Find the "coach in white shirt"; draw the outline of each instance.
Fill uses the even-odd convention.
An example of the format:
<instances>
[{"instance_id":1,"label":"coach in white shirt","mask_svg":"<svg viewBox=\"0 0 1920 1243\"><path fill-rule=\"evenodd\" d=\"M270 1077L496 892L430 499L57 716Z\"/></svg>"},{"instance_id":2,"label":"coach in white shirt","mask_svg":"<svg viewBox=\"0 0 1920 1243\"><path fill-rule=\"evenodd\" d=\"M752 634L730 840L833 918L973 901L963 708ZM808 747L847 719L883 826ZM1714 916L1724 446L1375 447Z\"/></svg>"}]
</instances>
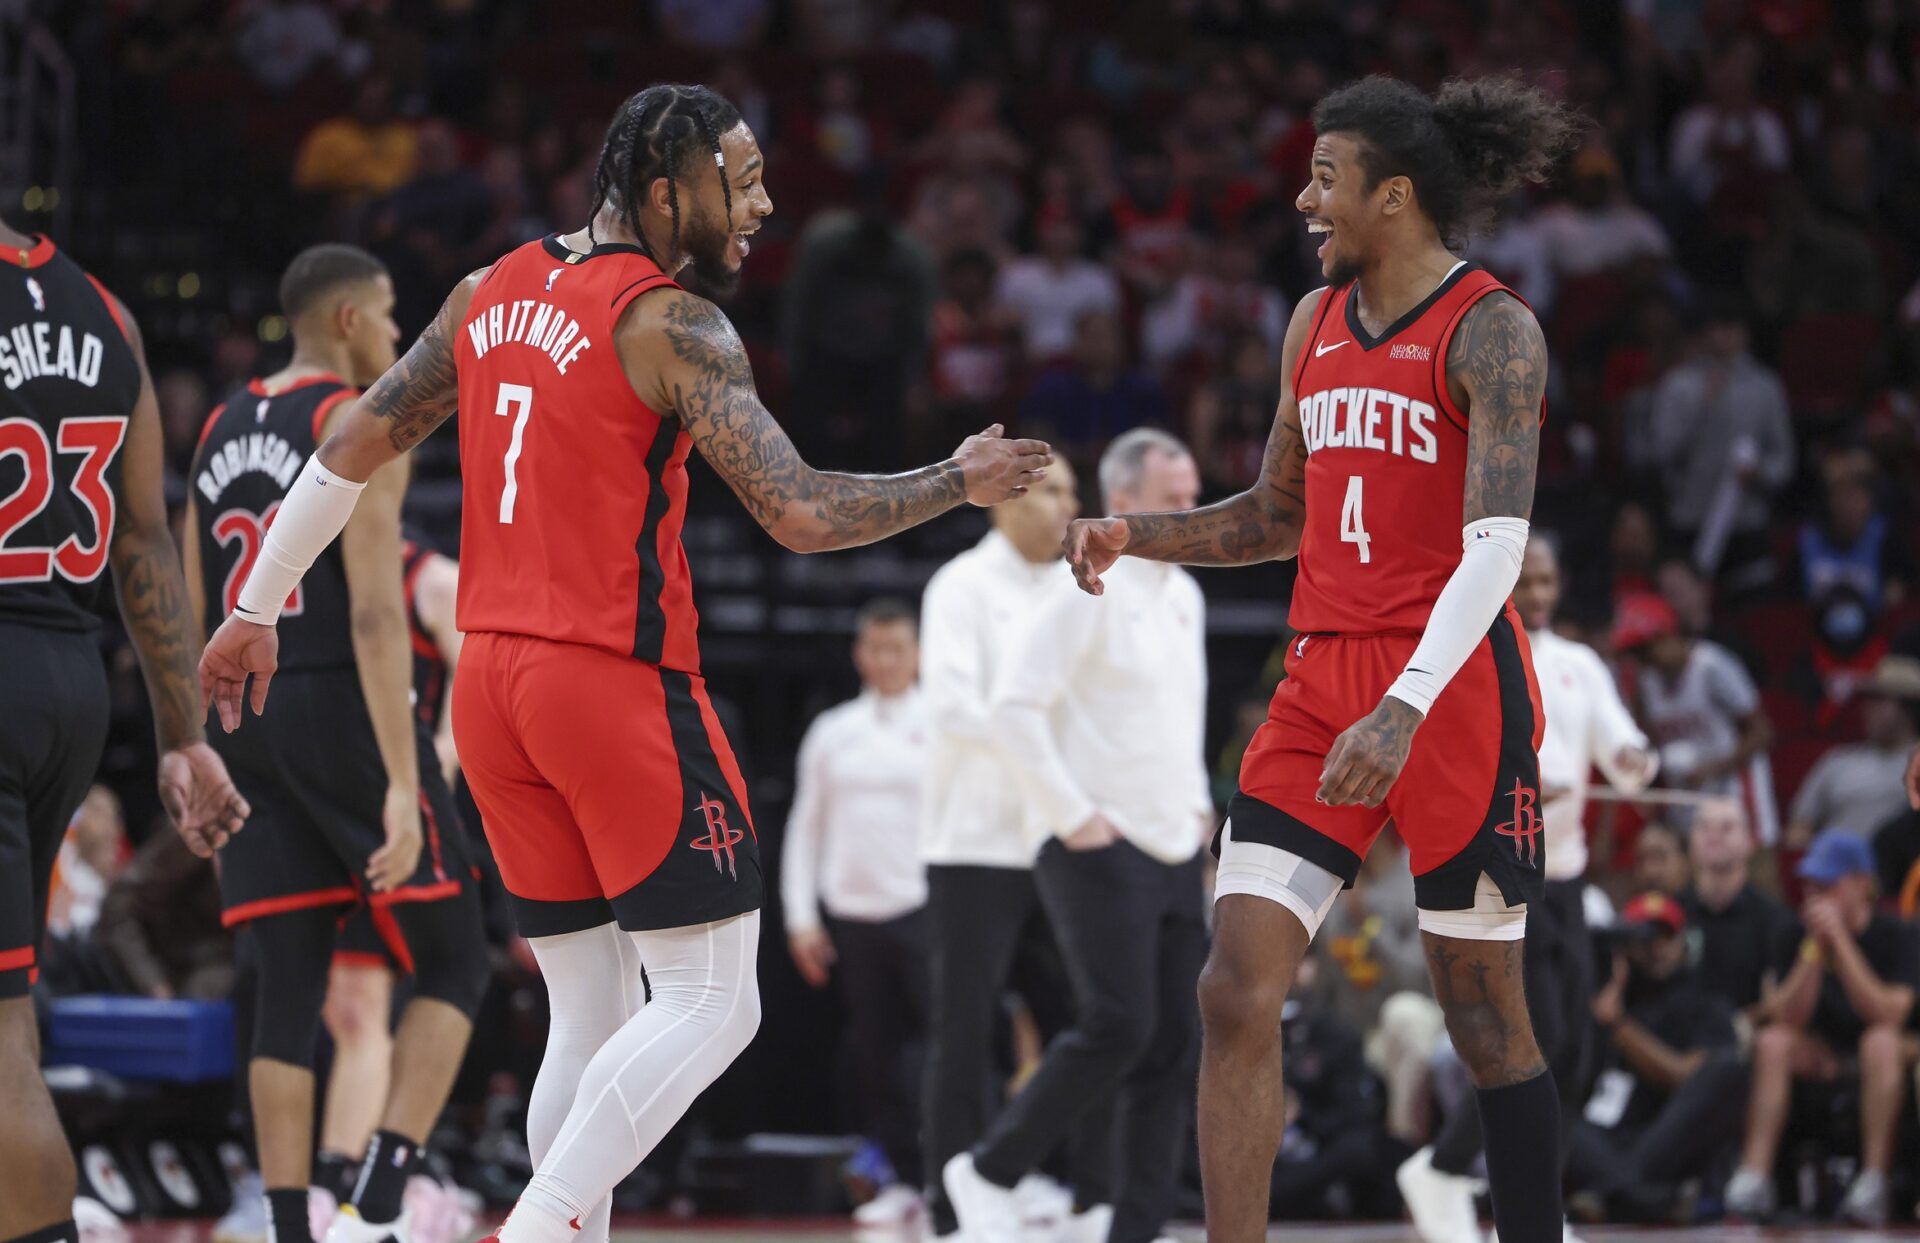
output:
<instances>
[{"instance_id":1,"label":"coach in white shirt","mask_svg":"<svg viewBox=\"0 0 1920 1243\"><path fill-rule=\"evenodd\" d=\"M822 712L807 729L798 754L795 793L781 854L781 893L792 959L810 985L823 988L835 967L840 977L863 1133L880 1145L900 1180L855 1212L861 1225L904 1223L918 1210L919 1148L919 1105L916 1087L909 1081L906 1054L925 1034L925 877L914 839L930 736L916 680L919 655L915 615L906 603L882 599L865 606L857 616L853 658L863 686L860 696Z\"/></svg>"},{"instance_id":2,"label":"coach in white shirt","mask_svg":"<svg viewBox=\"0 0 1920 1243\"><path fill-rule=\"evenodd\" d=\"M1550 627L1561 596L1561 570L1552 533L1537 530L1529 540L1512 600L1527 629L1546 725L1538 757L1546 844L1544 900L1529 914L1525 951L1527 1001L1542 1052L1564 1090L1577 1093L1587 1081L1592 1031L1593 947L1584 912L1588 856L1583 819L1592 770L1596 765L1614 787L1632 792L1646 787L1657 767L1657 757L1622 700L1612 674L1591 647L1559 636ZM1431 1149L1415 1154L1401 1170L1399 1183L1418 1232L1427 1240L1459 1237L1450 1224L1475 1220L1473 1167L1482 1147L1478 1112L1470 1102L1448 1115ZM1563 1100L1563 1120L1578 1119L1583 1101Z\"/></svg>"},{"instance_id":3,"label":"coach in white shirt","mask_svg":"<svg viewBox=\"0 0 1920 1243\"><path fill-rule=\"evenodd\" d=\"M1000 747L988 704L1000 667L1048 586L1073 583L1060 554L1066 528L1079 511L1073 471L1058 458L1028 494L990 509L993 531L934 574L923 597L921 691L931 735L919 831L920 856L927 865L930 1017L924 1096L926 1173L933 1234L951 1235L956 1223L939 1178L944 1163L979 1138L989 1118L988 1094L994 1027L1022 936L1038 910L1032 868L1039 835L1029 826L1007 755Z\"/></svg>"},{"instance_id":4,"label":"coach in white shirt","mask_svg":"<svg viewBox=\"0 0 1920 1243\"><path fill-rule=\"evenodd\" d=\"M992 719L1014 765L1030 822L1046 836L1035 866L1037 888L1059 940L1080 1008L1075 1025L1050 1044L1039 1069L973 1150L950 1163L944 1177L968 1238L993 1243L1018 1238L1012 1189L1068 1132L1086 1109L1117 1099L1110 1243L1151 1243L1170 1213L1200 1043L1195 987L1206 951L1201 851L1213 829L1213 810L1203 753L1206 682L1203 596L1191 575L1172 565L1125 559L1108 572L1103 597L1089 596L1064 579L1052 585L997 676ZM1107 513L1186 510L1196 503L1200 481L1194 460L1177 438L1142 428L1116 439L1100 463Z\"/></svg>"}]
</instances>

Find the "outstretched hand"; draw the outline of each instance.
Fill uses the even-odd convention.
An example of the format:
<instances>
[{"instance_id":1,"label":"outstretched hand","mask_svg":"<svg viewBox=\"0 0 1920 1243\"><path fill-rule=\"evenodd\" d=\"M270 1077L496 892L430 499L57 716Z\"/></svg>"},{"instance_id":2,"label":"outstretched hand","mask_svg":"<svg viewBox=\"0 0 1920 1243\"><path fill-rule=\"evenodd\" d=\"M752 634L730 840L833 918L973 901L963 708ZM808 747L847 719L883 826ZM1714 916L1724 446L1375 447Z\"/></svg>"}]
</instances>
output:
<instances>
[{"instance_id":1,"label":"outstretched hand","mask_svg":"<svg viewBox=\"0 0 1920 1243\"><path fill-rule=\"evenodd\" d=\"M990 506L1024 494L1032 484L1038 481L1052 461L1051 447L1044 441L1028 439L1005 440L1003 424L995 424L964 441L953 455L962 472L968 502L977 506Z\"/></svg>"},{"instance_id":2,"label":"outstretched hand","mask_svg":"<svg viewBox=\"0 0 1920 1243\"><path fill-rule=\"evenodd\" d=\"M1102 595L1105 589L1100 576L1117 561L1129 542L1129 528L1124 518L1078 519L1070 523L1064 543L1064 555L1080 588L1092 595Z\"/></svg>"},{"instance_id":3,"label":"outstretched hand","mask_svg":"<svg viewBox=\"0 0 1920 1243\"><path fill-rule=\"evenodd\" d=\"M249 674L253 679L249 700L256 716L263 713L271 680L277 668L278 631L272 625L260 625L230 614L210 639L199 663L203 715L210 703L218 710L223 729L230 733L239 727L242 717L242 699Z\"/></svg>"}]
</instances>

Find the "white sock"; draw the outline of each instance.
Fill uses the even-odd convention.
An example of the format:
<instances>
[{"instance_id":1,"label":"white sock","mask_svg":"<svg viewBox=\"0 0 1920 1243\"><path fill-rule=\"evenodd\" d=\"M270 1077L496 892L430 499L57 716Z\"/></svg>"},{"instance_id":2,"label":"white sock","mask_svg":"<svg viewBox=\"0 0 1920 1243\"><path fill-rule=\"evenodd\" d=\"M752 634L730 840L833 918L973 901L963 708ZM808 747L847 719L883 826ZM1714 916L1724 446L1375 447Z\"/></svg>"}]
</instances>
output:
<instances>
[{"instance_id":1,"label":"white sock","mask_svg":"<svg viewBox=\"0 0 1920 1243\"><path fill-rule=\"evenodd\" d=\"M574 1102L519 1203L560 1207L582 1220L640 1163L697 1097L749 1043L759 1024L760 1006L756 976L759 912L694 927L627 933L645 966L653 999L602 1044L583 1070ZM540 1234L501 1243L566 1243L566 1238ZM560 986L569 992L586 986L571 978ZM596 984L606 990L605 975Z\"/></svg>"},{"instance_id":2,"label":"white sock","mask_svg":"<svg viewBox=\"0 0 1920 1243\"><path fill-rule=\"evenodd\" d=\"M611 923L581 932L528 939L541 970L549 995L550 1023L543 1059L528 1102L527 1135L529 1151L537 1168L551 1150L577 1094L581 1077L594 1054L642 1007L645 995L640 958L626 934ZM575 1243L609 1243L611 1197L604 1197L582 1216Z\"/></svg>"}]
</instances>

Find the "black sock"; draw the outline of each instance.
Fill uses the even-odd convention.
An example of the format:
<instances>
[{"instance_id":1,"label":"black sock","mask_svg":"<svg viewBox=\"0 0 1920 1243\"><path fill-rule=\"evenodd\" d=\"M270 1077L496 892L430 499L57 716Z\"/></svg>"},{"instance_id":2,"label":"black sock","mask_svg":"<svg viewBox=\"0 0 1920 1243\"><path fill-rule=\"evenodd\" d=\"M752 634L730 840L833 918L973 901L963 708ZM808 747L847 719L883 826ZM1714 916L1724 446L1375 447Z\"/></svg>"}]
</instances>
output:
<instances>
[{"instance_id":1,"label":"black sock","mask_svg":"<svg viewBox=\"0 0 1920 1243\"><path fill-rule=\"evenodd\" d=\"M419 1162L422 1147L404 1136L382 1129L376 1133L370 1143L354 1204L363 1220L378 1224L390 1223L398 1218L407 1181Z\"/></svg>"},{"instance_id":2,"label":"black sock","mask_svg":"<svg viewBox=\"0 0 1920 1243\"><path fill-rule=\"evenodd\" d=\"M1507 1086L1476 1091L1482 1123L1495 1220L1501 1243L1559 1243L1564 1234L1560 1157L1560 1101L1551 1071L1544 1071L1535 1077Z\"/></svg>"},{"instance_id":3,"label":"black sock","mask_svg":"<svg viewBox=\"0 0 1920 1243\"><path fill-rule=\"evenodd\" d=\"M271 1188L266 1191L269 1213L269 1230L268 1243L312 1243L307 1188L303 1187L295 1189Z\"/></svg>"},{"instance_id":4,"label":"black sock","mask_svg":"<svg viewBox=\"0 0 1920 1243\"><path fill-rule=\"evenodd\" d=\"M335 1151L322 1149L316 1154L313 1164L313 1185L331 1193L340 1204L349 1202L360 1172L362 1160L347 1156Z\"/></svg>"},{"instance_id":5,"label":"black sock","mask_svg":"<svg viewBox=\"0 0 1920 1243\"><path fill-rule=\"evenodd\" d=\"M74 1220L68 1219L7 1240L4 1243L77 1243L78 1237L77 1228Z\"/></svg>"}]
</instances>

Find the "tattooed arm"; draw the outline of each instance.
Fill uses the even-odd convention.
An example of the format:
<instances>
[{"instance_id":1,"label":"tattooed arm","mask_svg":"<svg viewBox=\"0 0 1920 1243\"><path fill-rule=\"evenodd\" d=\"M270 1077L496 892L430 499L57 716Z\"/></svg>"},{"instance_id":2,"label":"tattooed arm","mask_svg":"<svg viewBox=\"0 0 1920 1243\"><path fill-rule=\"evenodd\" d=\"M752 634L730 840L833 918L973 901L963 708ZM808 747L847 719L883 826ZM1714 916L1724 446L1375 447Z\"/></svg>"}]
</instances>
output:
<instances>
[{"instance_id":1,"label":"tattooed arm","mask_svg":"<svg viewBox=\"0 0 1920 1243\"><path fill-rule=\"evenodd\" d=\"M868 476L815 470L802 459L786 433L760 401L743 344L729 321L711 302L682 290L667 290L631 303L615 332L621 362L637 393L654 409L671 412L687 430L702 455L725 480L764 529L787 548L804 553L868 545L967 503L990 505L1025 492L1051 459L1048 448L1040 441L1003 439L997 425L963 443L952 459L896 475Z\"/></svg>"},{"instance_id":2,"label":"tattooed arm","mask_svg":"<svg viewBox=\"0 0 1920 1243\"><path fill-rule=\"evenodd\" d=\"M202 724L204 710L196 693L193 654L201 636L189 607L181 565L167 520L163 481L163 434L157 401L144 358L143 343L132 315L115 299L114 304L139 367L141 389L129 417L122 459L122 477L109 555L123 625L134 644L146 682L160 756L158 780L162 802L184 839L197 854L208 855L242 826L249 809L231 783L222 760L206 745Z\"/></svg>"},{"instance_id":3,"label":"tattooed arm","mask_svg":"<svg viewBox=\"0 0 1920 1243\"><path fill-rule=\"evenodd\" d=\"M1188 511L1136 514L1076 521L1068 530L1066 556L1082 589L1101 594L1100 576L1122 554L1144 559L1192 565L1233 566L1289 558L1297 553L1304 515L1306 447L1300 431L1297 400L1292 387L1297 360L1325 290L1318 290L1302 299L1293 312L1283 347L1281 396L1259 477L1250 489L1215 504Z\"/></svg>"},{"instance_id":4,"label":"tattooed arm","mask_svg":"<svg viewBox=\"0 0 1920 1243\"><path fill-rule=\"evenodd\" d=\"M459 391L452 347L476 289L491 268L481 268L461 281L410 349L341 416L317 453L322 463L337 474L354 481L367 481L379 467L406 453L441 425L455 410Z\"/></svg>"},{"instance_id":5,"label":"tattooed arm","mask_svg":"<svg viewBox=\"0 0 1920 1243\"><path fill-rule=\"evenodd\" d=\"M1449 393L1470 418L1463 506L1464 557L1434 605L1427 627L1407 666L1375 709L1341 734L1331 748L1318 793L1326 803L1380 805L1405 764L1414 734L1428 710L1506 605L1519 570L1535 488L1540 423L1547 369L1545 341L1531 311L1513 295L1495 291L1473 306L1455 333L1446 359Z\"/></svg>"}]
</instances>

